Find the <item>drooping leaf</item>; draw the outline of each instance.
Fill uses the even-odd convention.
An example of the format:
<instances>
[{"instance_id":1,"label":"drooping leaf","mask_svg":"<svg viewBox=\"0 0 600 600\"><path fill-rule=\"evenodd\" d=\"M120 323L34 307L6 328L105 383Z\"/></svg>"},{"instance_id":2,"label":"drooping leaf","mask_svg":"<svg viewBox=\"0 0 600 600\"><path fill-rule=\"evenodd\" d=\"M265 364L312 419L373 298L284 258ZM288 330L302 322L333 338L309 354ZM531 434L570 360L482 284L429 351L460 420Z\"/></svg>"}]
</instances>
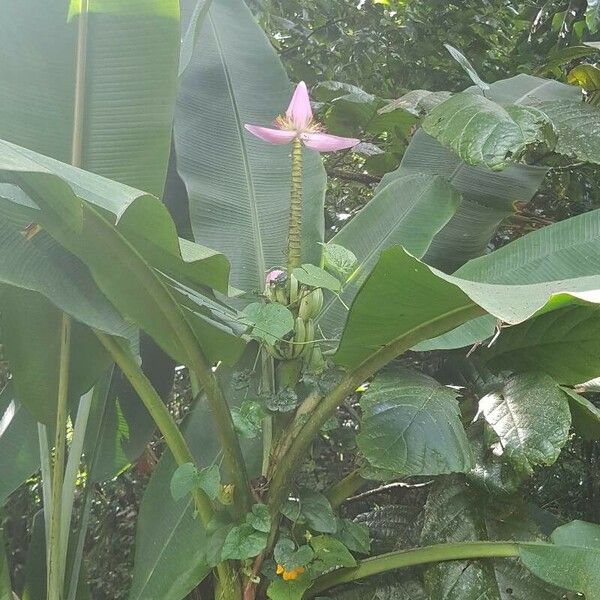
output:
<instances>
[{"instance_id":1,"label":"drooping leaf","mask_svg":"<svg viewBox=\"0 0 600 600\"><path fill-rule=\"evenodd\" d=\"M570 70L567 76L567 81L571 84L579 86L589 93L597 91L600 87L600 69L590 64L580 64Z\"/></svg>"},{"instance_id":2,"label":"drooping leaf","mask_svg":"<svg viewBox=\"0 0 600 600\"><path fill-rule=\"evenodd\" d=\"M490 349L484 351L481 355L493 368L511 370L520 372L533 371L541 371L551 375L557 382L565 384L575 384L600 376L600 312L594 307L586 307L578 306L540 316L520 325L505 329Z\"/></svg>"},{"instance_id":3,"label":"drooping leaf","mask_svg":"<svg viewBox=\"0 0 600 600\"><path fill-rule=\"evenodd\" d=\"M360 403L362 411L361 430L357 438L358 447L372 466L387 470L400 476L429 475L468 471L472 465L472 458L465 432L461 423L456 393L423 374L405 369L394 369L380 374L361 397Z\"/></svg>"},{"instance_id":4,"label":"drooping leaf","mask_svg":"<svg viewBox=\"0 0 600 600\"><path fill-rule=\"evenodd\" d=\"M541 111L533 107L509 106L503 107L483 96L469 93L459 93L433 108L424 120L422 126L425 132L437 139L440 143L450 148L467 164L485 166L492 170L502 170L511 162L518 160L531 145L544 144L552 148L556 142L550 119Z\"/></svg>"},{"instance_id":5,"label":"drooping leaf","mask_svg":"<svg viewBox=\"0 0 600 600\"><path fill-rule=\"evenodd\" d=\"M473 260L457 271L454 275L489 283L518 285L594 275L600 267L598 256L600 249L600 211L595 210L579 215L530 233L493 252L488 256ZM486 317L477 321L473 321L459 330L423 345L423 349L449 348L469 345L492 335L496 320Z\"/></svg>"},{"instance_id":6,"label":"drooping leaf","mask_svg":"<svg viewBox=\"0 0 600 600\"><path fill-rule=\"evenodd\" d=\"M486 312L508 323L515 324L525 321L540 310L549 311L575 301L597 303L600 299L596 291L600 282L598 276L587 276L529 284L509 285L484 283L450 276L425 265L397 246L383 252L377 264L363 284L352 305L340 344L333 359L339 364L352 368L392 344L410 347L423 340L434 337ZM494 254L477 260L479 269L496 265ZM402 305L402 313L396 309Z\"/></svg>"},{"instance_id":7,"label":"drooping leaf","mask_svg":"<svg viewBox=\"0 0 600 600\"><path fill-rule=\"evenodd\" d=\"M381 251L395 244L401 244L411 253L421 256L425 253L434 235L448 222L460 201L459 194L441 178L422 175L407 175L391 182L380 190L375 196L330 242L350 250L358 260L351 280L345 284L341 297L347 305L351 303L361 284L374 266ZM348 311L335 296L327 296L318 320L327 337L337 338L340 333Z\"/></svg>"},{"instance_id":8,"label":"drooping leaf","mask_svg":"<svg viewBox=\"0 0 600 600\"><path fill-rule=\"evenodd\" d=\"M486 395L479 401L479 410L487 422L499 437L502 450L507 459L512 461L522 469L532 471L534 466L553 464L567 441L571 422L568 397L552 378L540 373L524 373L513 377L499 390Z\"/></svg>"},{"instance_id":9,"label":"drooping leaf","mask_svg":"<svg viewBox=\"0 0 600 600\"><path fill-rule=\"evenodd\" d=\"M181 83L177 104L174 135L178 170L186 186L189 197L191 222L195 238L203 244L223 252L232 262L232 286L248 291L263 290L265 271L285 261L289 200L290 170L289 151L286 147L269 145L244 131L244 123L268 124L287 107L291 91L289 82L276 53L242 0L215 0L208 13ZM303 261L319 264L323 234L324 169L317 154L305 150L303 173Z\"/></svg>"}]
</instances>

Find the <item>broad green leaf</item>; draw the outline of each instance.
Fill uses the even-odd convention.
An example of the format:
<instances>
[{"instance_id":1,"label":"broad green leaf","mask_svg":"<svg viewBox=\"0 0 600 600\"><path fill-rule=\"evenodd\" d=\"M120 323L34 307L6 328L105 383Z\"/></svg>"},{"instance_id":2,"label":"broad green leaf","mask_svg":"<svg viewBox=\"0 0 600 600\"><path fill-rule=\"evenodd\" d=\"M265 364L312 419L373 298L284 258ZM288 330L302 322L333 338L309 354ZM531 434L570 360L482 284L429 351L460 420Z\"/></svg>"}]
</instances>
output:
<instances>
[{"instance_id":1,"label":"broad green leaf","mask_svg":"<svg viewBox=\"0 0 600 600\"><path fill-rule=\"evenodd\" d=\"M252 512L247 514L246 522L256 530L265 533L269 533L271 526L271 520L269 511L267 506L263 504L256 504L252 506Z\"/></svg>"},{"instance_id":2,"label":"broad green leaf","mask_svg":"<svg viewBox=\"0 0 600 600\"><path fill-rule=\"evenodd\" d=\"M170 136L175 97L179 48L178 2L174 0L89 0L86 14L81 14L82 3L72 2L68 20L66 2L33 1L26 3L7 3L0 10L0 50L5 59L0 67L0 137L67 163L75 162L83 168L160 196L163 188L170 146ZM80 19L85 19L87 32L84 49L85 69L81 78L77 78L78 35Z\"/></svg>"},{"instance_id":3,"label":"broad green leaf","mask_svg":"<svg viewBox=\"0 0 600 600\"><path fill-rule=\"evenodd\" d=\"M563 387L562 390L568 394L571 412L573 429L586 440L596 440L600 439L600 409L588 399L568 388Z\"/></svg>"},{"instance_id":4,"label":"broad green leaf","mask_svg":"<svg viewBox=\"0 0 600 600\"><path fill-rule=\"evenodd\" d=\"M387 345L405 343L410 346L450 330L484 312L510 324L520 324L541 310L549 311L574 302L587 302L594 304L600 301L600 296L596 291L600 284L600 278L595 275L576 277L569 273L570 279L556 280L526 284L515 282L511 285L501 282L485 283L476 280L477 272L483 270L488 281L493 281L493 270L502 264L495 253L474 261L477 267L459 271L457 275L474 278L466 279L447 275L422 263L397 246L383 252L377 264L363 284L351 308L343 335L334 359L338 364L353 368ZM402 313L397 310L398 306L404 307Z\"/></svg>"},{"instance_id":5,"label":"broad green leaf","mask_svg":"<svg viewBox=\"0 0 600 600\"><path fill-rule=\"evenodd\" d=\"M519 105L537 105L542 102L553 100L568 100L575 103L581 101L581 90L575 86L567 85L553 79L546 79L525 74L520 74L510 78L497 81L491 85L487 97L499 103L511 103Z\"/></svg>"},{"instance_id":6,"label":"broad green leaf","mask_svg":"<svg viewBox=\"0 0 600 600\"><path fill-rule=\"evenodd\" d=\"M356 561L352 555L343 543L327 535L322 535L311 538L310 543L314 552L314 561L310 568L319 574L343 567L352 567L356 565Z\"/></svg>"},{"instance_id":7,"label":"broad green leaf","mask_svg":"<svg viewBox=\"0 0 600 600\"><path fill-rule=\"evenodd\" d=\"M395 244L401 244L410 252L419 257L425 253L432 239L444 226L452 216L460 201L460 195L441 178L427 175L409 174L390 182L387 186L381 188L371 201L336 235L332 238L331 243L342 246L353 253L358 261L351 279L344 286L341 297L347 305L351 303L361 285L377 261L380 252ZM327 295L318 320L327 337L338 338L348 311L335 296Z\"/></svg>"},{"instance_id":8,"label":"broad green leaf","mask_svg":"<svg viewBox=\"0 0 600 600\"><path fill-rule=\"evenodd\" d=\"M443 45L450 54L460 65L474 83L484 92L489 90L490 86L481 79L472 65L462 53L454 47L446 43Z\"/></svg>"},{"instance_id":9,"label":"broad green leaf","mask_svg":"<svg viewBox=\"0 0 600 600\"><path fill-rule=\"evenodd\" d=\"M177 502L172 499L169 482L175 469L174 461L170 455L163 457L157 466L146 489L141 503L136 534L135 557L132 584L128 600L144 600L148 598L157 598L173 600L182 600L210 571L210 567L205 560L206 532L198 518L194 516L192 501L189 496Z\"/></svg>"},{"instance_id":10,"label":"broad green leaf","mask_svg":"<svg viewBox=\"0 0 600 600\"><path fill-rule=\"evenodd\" d=\"M539 373L524 373L513 377L500 389L484 396L479 403L479 410L486 421L498 436L504 456L524 470L532 471L535 465L552 465L558 457L562 448L567 443L571 420L568 397L553 379L547 375Z\"/></svg>"},{"instance_id":11,"label":"broad green leaf","mask_svg":"<svg viewBox=\"0 0 600 600\"><path fill-rule=\"evenodd\" d=\"M366 554L370 552L370 536L369 529L365 524L356 522L349 519L337 519L337 530L334 537L343 543L350 551Z\"/></svg>"},{"instance_id":12,"label":"broad green leaf","mask_svg":"<svg viewBox=\"0 0 600 600\"><path fill-rule=\"evenodd\" d=\"M260 403L254 400L245 400L240 407L232 410L232 416L237 433L242 437L250 439L256 438L260 434L262 427L262 421L268 414Z\"/></svg>"},{"instance_id":13,"label":"broad green leaf","mask_svg":"<svg viewBox=\"0 0 600 600\"><path fill-rule=\"evenodd\" d=\"M263 341L269 344L273 344L278 340L282 338L293 330L294 326L294 316L288 308L278 303L269 303L257 302L246 306L243 312L244 318L251 327L251 335L255 338Z\"/></svg>"},{"instance_id":14,"label":"broad green leaf","mask_svg":"<svg viewBox=\"0 0 600 600\"><path fill-rule=\"evenodd\" d=\"M343 281L345 281L351 275L355 268L357 263L357 258L353 252L346 248L337 244L331 242L324 245L323 250L323 259L325 268L333 273Z\"/></svg>"},{"instance_id":15,"label":"broad green leaf","mask_svg":"<svg viewBox=\"0 0 600 600\"><path fill-rule=\"evenodd\" d=\"M311 264L303 264L302 266L293 270L293 274L299 282L312 287L326 289L337 293L341 287L340 281L335 277L323 269Z\"/></svg>"},{"instance_id":16,"label":"broad green leaf","mask_svg":"<svg viewBox=\"0 0 600 600\"><path fill-rule=\"evenodd\" d=\"M49 425L56 423L56 402L58 395L60 351L61 347L62 312L41 295L37 293L11 287L6 287L0 291L0 318L6 355L14 380L14 391L20 401L38 421ZM86 328L74 322L72 326L68 391L71 397L78 398L90 389L101 374L109 368L110 360L94 335Z\"/></svg>"},{"instance_id":17,"label":"broad green leaf","mask_svg":"<svg viewBox=\"0 0 600 600\"><path fill-rule=\"evenodd\" d=\"M245 523L230 530L225 540L222 550L222 559L225 560L231 559L242 560L254 557L261 553L266 548L267 540L267 533L255 529L252 525Z\"/></svg>"},{"instance_id":18,"label":"broad green leaf","mask_svg":"<svg viewBox=\"0 0 600 600\"><path fill-rule=\"evenodd\" d=\"M285 570L290 571L298 567L303 567L309 564L312 560L314 556L314 552L310 546L305 544L297 548L293 540L281 536L275 547L273 556L276 563L282 566Z\"/></svg>"},{"instance_id":19,"label":"broad green leaf","mask_svg":"<svg viewBox=\"0 0 600 600\"><path fill-rule=\"evenodd\" d=\"M595 307L587 307L577 306L539 316L519 325L504 329L491 348L482 352L480 356L494 369L520 371L541 371L551 375L557 382L565 384L576 384L600 376L600 311Z\"/></svg>"},{"instance_id":20,"label":"broad green leaf","mask_svg":"<svg viewBox=\"0 0 600 600\"><path fill-rule=\"evenodd\" d=\"M455 270L470 259L483 255L499 223L514 211L513 204L516 200L526 203L533 197L547 172L546 168L512 163L504 171L492 171L481 166L470 166L461 161L456 154L420 129L413 137L404 155L399 169L385 175L378 189L382 189L392 181L410 174L423 176L426 181L438 176L443 178L447 190L449 183L460 195L461 201L455 213L440 231L436 233L424 257L426 263L450 272ZM410 246L399 240L410 252L414 252Z\"/></svg>"},{"instance_id":21,"label":"broad green leaf","mask_svg":"<svg viewBox=\"0 0 600 600\"><path fill-rule=\"evenodd\" d=\"M201 264L187 263L182 259L172 220L159 201L138 191L73 168L7 143L0 143L3 150L0 166L0 173L15 180L41 208L36 219L63 245L86 263L99 287L121 313L146 330L169 355L185 363L185 354L173 335L173 319L177 318L179 330L188 329L205 334L221 320L221 315L212 311L209 301L193 310L194 305L178 306L172 294L185 297L186 303L194 301L194 294L185 296L183 283L170 291L165 282L175 283L158 263L161 275L152 269L154 253L145 242L139 242L146 234L152 241L150 246L161 248L159 256L169 256L185 277L188 265L195 272ZM238 357L244 346L236 336L217 327L227 335L206 340L207 335L200 335L198 341L211 360L219 360L214 351L229 359ZM112 198L107 194L111 188L123 204L127 198L132 198L132 203L116 227L91 203L83 202L74 190L88 197ZM219 347L209 346L215 339L221 339ZM82 189L81 184L88 185L90 189ZM60 176L67 176L68 185ZM137 241L132 244L127 235ZM155 233L151 234L148 227L152 227ZM114 264L119 264L121 268L115 269ZM136 215L140 221L131 220ZM145 251L149 258L142 255Z\"/></svg>"},{"instance_id":22,"label":"broad green leaf","mask_svg":"<svg viewBox=\"0 0 600 600\"><path fill-rule=\"evenodd\" d=\"M180 500L193 490L197 484L198 471L192 463L185 463L177 467L171 479L170 486L171 495L176 502Z\"/></svg>"},{"instance_id":23,"label":"broad green leaf","mask_svg":"<svg viewBox=\"0 0 600 600\"><path fill-rule=\"evenodd\" d=\"M342 589L336 591L336 600L429 600L425 592L422 581L416 574L410 575L404 569L401 573L380 577L371 577L351 586L346 586Z\"/></svg>"},{"instance_id":24,"label":"broad green leaf","mask_svg":"<svg viewBox=\"0 0 600 600\"><path fill-rule=\"evenodd\" d=\"M597 134L600 130L600 109L588 103L580 102L576 103L565 101L551 101L538 104L539 108L545 113L553 124L558 136L555 152L577 160L596 164L600 164L600 144L597 138Z\"/></svg>"},{"instance_id":25,"label":"broad green leaf","mask_svg":"<svg viewBox=\"0 0 600 600\"><path fill-rule=\"evenodd\" d=\"M467 164L484 166L494 170L502 170L511 162L518 160L531 145L544 144L552 148L555 142L553 129L547 116L535 107L511 106L503 107L483 96L469 93L459 93L433 108L424 120L422 126L425 132L437 139L442 144L450 148Z\"/></svg>"},{"instance_id":26,"label":"broad green leaf","mask_svg":"<svg viewBox=\"0 0 600 600\"><path fill-rule=\"evenodd\" d=\"M281 509L282 514L295 523L305 526L318 532L329 533L335 533L337 526L334 513L330 503L323 494L304 489L301 489L296 496L289 499L284 503Z\"/></svg>"},{"instance_id":27,"label":"broad green leaf","mask_svg":"<svg viewBox=\"0 0 600 600\"><path fill-rule=\"evenodd\" d=\"M599 597L598 592L600 588L600 526L582 521L574 521L555 530L551 537L553 545L520 544L519 551L520 558L527 568L538 577L554 585L583 594L587 600L594 600Z\"/></svg>"},{"instance_id":28,"label":"broad green leaf","mask_svg":"<svg viewBox=\"0 0 600 600\"><path fill-rule=\"evenodd\" d=\"M0 393L0 455L7 458L0 462L0 506L3 506L9 495L38 470L40 465L37 426L36 421L21 403L16 402L10 382Z\"/></svg>"},{"instance_id":29,"label":"broad green leaf","mask_svg":"<svg viewBox=\"0 0 600 600\"><path fill-rule=\"evenodd\" d=\"M262 291L266 270L285 262L289 205L290 165L289 147L269 145L244 131L244 123L268 124L287 108L291 93L290 84L275 51L242 0L214 0L200 33L190 61L182 78L177 104L174 135L178 171L186 186L189 197L191 221L195 239L224 253L232 263L232 286L248 291ZM303 172L303 261L319 265L323 238L324 171L317 153L305 150Z\"/></svg>"},{"instance_id":30,"label":"broad green leaf","mask_svg":"<svg viewBox=\"0 0 600 600\"><path fill-rule=\"evenodd\" d=\"M358 447L372 466L390 471L399 476L430 475L468 471L472 465L472 457L466 435L461 422L456 392L444 387L428 376L406 369L393 369L378 375L360 401L362 411L361 430L357 437Z\"/></svg>"}]
</instances>

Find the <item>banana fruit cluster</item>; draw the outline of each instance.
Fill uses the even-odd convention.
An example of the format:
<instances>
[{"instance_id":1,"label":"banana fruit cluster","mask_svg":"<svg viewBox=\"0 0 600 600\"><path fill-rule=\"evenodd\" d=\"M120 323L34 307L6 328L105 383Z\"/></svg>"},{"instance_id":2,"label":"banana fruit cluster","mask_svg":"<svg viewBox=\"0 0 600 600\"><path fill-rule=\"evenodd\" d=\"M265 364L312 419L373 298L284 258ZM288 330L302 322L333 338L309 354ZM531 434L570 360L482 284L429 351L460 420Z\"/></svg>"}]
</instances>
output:
<instances>
[{"instance_id":1,"label":"banana fruit cluster","mask_svg":"<svg viewBox=\"0 0 600 600\"><path fill-rule=\"evenodd\" d=\"M289 339L277 341L274 345L267 345L267 351L275 358L279 360L293 360L301 357L305 360L309 360L315 349L321 353L314 343L315 337L315 326L314 319L322 309L323 303L323 289L300 284L294 275L287 276L283 271L279 276L267 282L265 292L265 296L268 302L275 302L286 306L295 316L295 324L293 332L289 335Z\"/></svg>"}]
</instances>

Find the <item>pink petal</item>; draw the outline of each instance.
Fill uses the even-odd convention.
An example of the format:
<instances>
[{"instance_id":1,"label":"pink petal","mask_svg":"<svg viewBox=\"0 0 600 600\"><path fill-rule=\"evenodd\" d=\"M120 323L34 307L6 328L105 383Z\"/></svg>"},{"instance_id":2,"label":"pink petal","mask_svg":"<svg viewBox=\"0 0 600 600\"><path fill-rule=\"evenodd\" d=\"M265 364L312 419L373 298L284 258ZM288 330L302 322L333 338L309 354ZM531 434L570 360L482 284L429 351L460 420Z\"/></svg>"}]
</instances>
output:
<instances>
[{"instance_id":1,"label":"pink petal","mask_svg":"<svg viewBox=\"0 0 600 600\"><path fill-rule=\"evenodd\" d=\"M271 128L248 124L245 124L245 129L257 137L271 144L286 144L291 142L296 136L296 132L292 130L284 130Z\"/></svg>"},{"instance_id":2,"label":"pink petal","mask_svg":"<svg viewBox=\"0 0 600 600\"><path fill-rule=\"evenodd\" d=\"M353 147L361 141L358 139L341 137L323 133L303 133L300 137L306 147L322 152L336 151Z\"/></svg>"},{"instance_id":3,"label":"pink petal","mask_svg":"<svg viewBox=\"0 0 600 600\"><path fill-rule=\"evenodd\" d=\"M266 278L266 283L271 283L275 281L282 276L285 275L285 271L284 271L280 269L276 269L267 273Z\"/></svg>"},{"instance_id":4,"label":"pink petal","mask_svg":"<svg viewBox=\"0 0 600 600\"><path fill-rule=\"evenodd\" d=\"M302 81L297 85L287 110L286 113L287 118L293 122L297 130L301 131L306 128L312 119L313 116L306 84Z\"/></svg>"}]
</instances>

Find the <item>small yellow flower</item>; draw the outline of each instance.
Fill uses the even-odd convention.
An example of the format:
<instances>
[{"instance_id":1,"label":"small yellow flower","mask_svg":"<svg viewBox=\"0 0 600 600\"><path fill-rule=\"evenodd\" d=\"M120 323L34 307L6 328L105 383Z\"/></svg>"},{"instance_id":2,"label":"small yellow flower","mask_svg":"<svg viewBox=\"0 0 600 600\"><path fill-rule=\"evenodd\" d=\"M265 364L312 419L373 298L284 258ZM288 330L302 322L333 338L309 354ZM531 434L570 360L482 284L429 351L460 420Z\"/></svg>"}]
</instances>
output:
<instances>
[{"instance_id":1,"label":"small yellow flower","mask_svg":"<svg viewBox=\"0 0 600 600\"><path fill-rule=\"evenodd\" d=\"M298 579L296 578L305 571L304 567L300 566L295 568L290 571L286 571L282 565L277 564L276 571L277 574L282 576L283 580L286 581Z\"/></svg>"}]
</instances>

